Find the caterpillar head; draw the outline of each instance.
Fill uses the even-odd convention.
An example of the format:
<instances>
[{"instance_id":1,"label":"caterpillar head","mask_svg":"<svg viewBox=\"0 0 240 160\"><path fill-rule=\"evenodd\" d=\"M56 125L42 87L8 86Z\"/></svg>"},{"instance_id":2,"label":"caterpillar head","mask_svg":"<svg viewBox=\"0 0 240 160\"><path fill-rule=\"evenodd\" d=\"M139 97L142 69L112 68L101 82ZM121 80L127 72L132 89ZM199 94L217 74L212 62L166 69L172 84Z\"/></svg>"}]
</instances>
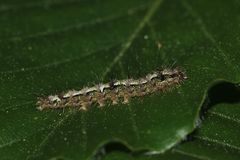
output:
<instances>
[{"instance_id":1,"label":"caterpillar head","mask_svg":"<svg viewBox=\"0 0 240 160\"><path fill-rule=\"evenodd\" d=\"M178 68L174 68L176 69L165 69L160 72L161 73L160 75L163 80L165 80L167 78L180 78L178 79L183 80L187 79L187 77L185 73L185 72Z\"/></svg>"}]
</instances>

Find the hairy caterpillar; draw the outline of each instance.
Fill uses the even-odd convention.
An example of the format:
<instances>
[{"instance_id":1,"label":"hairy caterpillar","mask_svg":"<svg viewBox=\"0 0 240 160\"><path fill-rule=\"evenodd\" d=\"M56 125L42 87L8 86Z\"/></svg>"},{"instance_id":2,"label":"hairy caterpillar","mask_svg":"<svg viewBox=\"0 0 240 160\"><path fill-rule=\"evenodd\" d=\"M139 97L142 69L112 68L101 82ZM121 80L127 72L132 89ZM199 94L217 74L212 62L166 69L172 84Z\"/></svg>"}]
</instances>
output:
<instances>
[{"instance_id":1,"label":"hairy caterpillar","mask_svg":"<svg viewBox=\"0 0 240 160\"><path fill-rule=\"evenodd\" d=\"M103 84L99 84L91 87L86 87L78 91L73 90L57 95L51 95L45 98L38 98L37 105L39 110L51 108L77 107L82 110L87 110L92 104L97 104L101 107L105 106L108 102L114 105L120 103L124 104L129 103L129 100L134 97L139 97L143 96L159 91L164 91L177 86L181 84L187 77L185 73L179 68L174 69L164 69L152 72L148 74L144 77L137 79L132 79L118 80Z\"/></svg>"}]
</instances>

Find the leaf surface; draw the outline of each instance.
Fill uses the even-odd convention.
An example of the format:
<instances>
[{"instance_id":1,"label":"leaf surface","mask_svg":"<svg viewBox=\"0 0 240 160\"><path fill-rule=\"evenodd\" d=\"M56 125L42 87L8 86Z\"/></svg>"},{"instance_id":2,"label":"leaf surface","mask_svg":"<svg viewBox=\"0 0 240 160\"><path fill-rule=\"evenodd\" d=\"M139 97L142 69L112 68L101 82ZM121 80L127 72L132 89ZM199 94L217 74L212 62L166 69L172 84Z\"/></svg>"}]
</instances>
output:
<instances>
[{"instance_id":1,"label":"leaf surface","mask_svg":"<svg viewBox=\"0 0 240 160\"><path fill-rule=\"evenodd\" d=\"M0 61L0 152L2 157L6 159L47 159L60 157L68 159L89 159L99 147L110 141L120 141L135 150L140 149L148 149L163 152L172 147L188 134L195 129L198 116L207 89L216 81L222 79L233 82L239 82L239 43L240 39L239 24L239 2L235 0L227 1L208 0L189 1L179 1L175 0L169 1L158 0L152 1L135 0L127 1L118 0L114 1L106 0L102 1L94 0L90 1L80 0L66 1L62 0L35 2L27 0L21 3L16 0L10 2L5 0L0 3ZM89 86L114 79L138 78L161 67L169 67L173 65L183 67L189 79L181 86L165 93L157 93L146 97L133 99L128 105L107 106L101 109L94 106L86 112L81 112L75 109L37 111L35 105L37 97Z\"/></svg>"},{"instance_id":2,"label":"leaf surface","mask_svg":"<svg viewBox=\"0 0 240 160\"><path fill-rule=\"evenodd\" d=\"M238 160L240 156L240 142L239 137L240 131L239 126L240 109L239 104L219 104L210 109L206 114L205 118L199 127L192 135L191 133L191 138L179 144L163 154L148 155L132 156L129 152L128 154L121 152L112 152L106 155L103 159L106 160L118 160L122 159L137 160L179 160L183 159L188 160L226 160L224 159L233 160Z\"/></svg>"}]
</instances>

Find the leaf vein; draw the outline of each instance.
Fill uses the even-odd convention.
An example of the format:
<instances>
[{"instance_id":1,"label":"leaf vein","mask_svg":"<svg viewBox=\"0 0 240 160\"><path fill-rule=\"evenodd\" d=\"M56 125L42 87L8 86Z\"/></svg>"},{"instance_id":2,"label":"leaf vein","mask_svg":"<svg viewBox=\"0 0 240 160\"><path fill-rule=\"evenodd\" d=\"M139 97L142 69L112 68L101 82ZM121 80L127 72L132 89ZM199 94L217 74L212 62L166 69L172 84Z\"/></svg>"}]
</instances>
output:
<instances>
[{"instance_id":1,"label":"leaf vein","mask_svg":"<svg viewBox=\"0 0 240 160\"><path fill-rule=\"evenodd\" d=\"M219 51L220 56L223 58L227 66L231 67L230 68L234 67L232 65L231 59L226 55L224 50L218 45L216 40L211 33L207 30L206 26L203 21L202 19L189 3L185 0L184 0L182 1L181 1L186 10L192 15L192 17L196 19L196 23L198 24L200 29L206 38L210 40Z\"/></svg>"},{"instance_id":2,"label":"leaf vein","mask_svg":"<svg viewBox=\"0 0 240 160\"><path fill-rule=\"evenodd\" d=\"M224 114L212 111L209 111L209 113L220 117L225 119L230 120L239 124L240 124L240 120L238 119L236 119L232 117L225 115Z\"/></svg>"},{"instance_id":3,"label":"leaf vein","mask_svg":"<svg viewBox=\"0 0 240 160\"><path fill-rule=\"evenodd\" d=\"M72 114L76 112L68 112L70 113L66 114L66 116L59 121L57 123L52 129L51 127L51 130L44 138L35 149L35 152L34 150L33 154L30 155L26 158L27 160L32 158L36 156L37 156L41 149L47 142L52 135L54 135L56 130L62 126L71 115L74 115Z\"/></svg>"},{"instance_id":4,"label":"leaf vein","mask_svg":"<svg viewBox=\"0 0 240 160\"><path fill-rule=\"evenodd\" d=\"M149 20L150 20L162 3L163 0L156 0L151 6L149 10L147 12L143 18L143 20L139 23L137 27L129 37L127 40L123 45L123 46L116 57L113 59L112 63L111 63L103 74L103 77L107 77L106 76L112 69L117 62L121 59L131 46L133 42L137 36L142 30L146 25Z\"/></svg>"},{"instance_id":5,"label":"leaf vein","mask_svg":"<svg viewBox=\"0 0 240 160\"><path fill-rule=\"evenodd\" d=\"M228 147L232 149L234 149L240 151L240 148L237 146L224 142L219 141L219 140L206 137L194 135L196 136L193 137L204 141L215 143L218 144L222 146Z\"/></svg>"},{"instance_id":6,"label":"leaf vein","mask_svg":"<svg viewBox=\"0 0 240 160\"><path fill-rule=\"evenodd\" d=\"M7 40L12 41L20 41L24 39L38 38L41 37L52 35L60 33L62 33L70 31L74 29L78 30L84 28L84 27L88 27L102 24L107 22L116 20L121 18L127 15L133 15L139 12L140 11L144 10L149 6L147 5L142 5L137 7L129 9L127 12L116 15L112 15L101 18L98 18L93 20L89 22L66 26L62 28L51 30L44 31L32 34L25 36L19 36L8 38ZM1 42L5 41L7 39L0 39L0 43Z\"/></svg>"},{"instance_id":7,"label":"leaf vein","mask_svg":"<svg viewBox=\"0 0 240 160\"><path fill-rule=\"evenodd\" d=\"M212 160L209 158L204 156L200 156L195 154L186 152L179 149L173 149L174 152L187 156L195 158L201 160Z\"/></svg>"},{"instance_id":8,"label":"leaf vein","mask_svg":"<svg viewBox=\"0 0 240 160\"><path fill-rule=\"evenodd\" d=\"M116 43L112 45L106 47L100 48L100 49L93 52L86 53L85 55L77 56L79 57L74 57L66 59L53 62L38 66L30 67L22 69L13 70L5 71L1 71L0 74L11 74L13 73L24 72L38 70L46 68L57 67L57 66L73 62L74 61L80 60L81 58L85 58L89 56L93 55L101 51L105 50L109 50L111 48L116 46L120 44L122 42L117 42L119 43Z\"/></svg>"}]
</instances>

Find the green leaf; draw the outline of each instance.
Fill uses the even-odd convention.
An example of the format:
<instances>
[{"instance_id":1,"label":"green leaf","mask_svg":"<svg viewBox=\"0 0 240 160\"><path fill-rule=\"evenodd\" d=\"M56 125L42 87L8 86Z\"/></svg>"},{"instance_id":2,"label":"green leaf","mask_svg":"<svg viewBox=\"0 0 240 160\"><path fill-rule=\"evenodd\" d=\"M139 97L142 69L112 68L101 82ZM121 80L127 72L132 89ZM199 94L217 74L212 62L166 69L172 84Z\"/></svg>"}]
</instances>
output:
<instances>
[{"instance_id":1,"label":"green leaf","mask_svg":"<svg viewBox=\"0 0 240 160\"><path fill-rule=\"evenodd\" d=\"M0 1L0 92L0 154L3 159L48 159L52 158L81 159L90 158L100 146L114 140L125 144L134 150L147 149L163 152L174 146L195 129L200 109L207 90L214 82L223 79L233 82L239 82L239 36L239 1L210 1L204 0L198 1L134 0L129 1L115 0L93 1L75 0L68 1L60 0L36 2L28 0L20 3L16 0L15 1ZM133 99L128 105L108 106L101 109L94 106L85 113L74 109L38 111L35 104L38 96L48 95L92 85L98 83L107 82L113 79L126 79L128 76L138 78L160 67L169 67L173 65L185 68L188 78L185 83L178 88L165 93L157 93L146 97Z\"/></svg>"},{"instance_id":2,"label":"green leaf","mask_svg":"<svg viewBox=\"0 0 240 160\"><path fill-rule=\"evenodd\" d=\"M201 157L203 159L212 159L221 160L228 159L235 160L239 159L240 155L240 142L239 138L240 130L240 118L239 120L240 114L240 109L239 104L230 105L228 104L220 104L213 108L208 112L207 116L199 130L193 135L194 140L192 142L188 142L174 149L174 151L184 155L191 156L197 158Z\"/></svg>"},{"instance_id":3,"label":"green leaf","mask_svg":"<svg viewBox=\"0 0 240 160\"><path fill-rule=\"evenodd\" d=\"M129 154L118 152L113 152L107 155L103 160L118 160L122 159L137 160L162 160L176 160L180 159L191 160L224 160L226 159L231 160L235 160L239 159L240 155L240 142L239 138L240 130L239 120L240 114L240 109L239 104L220 104L215 106L208 111L205 119L199 128L191 135L191 139L180 144L169 151L163 154L158 154L150 156L145 155L137 156L132 156Z\"/></svg>"}]
</instances>

